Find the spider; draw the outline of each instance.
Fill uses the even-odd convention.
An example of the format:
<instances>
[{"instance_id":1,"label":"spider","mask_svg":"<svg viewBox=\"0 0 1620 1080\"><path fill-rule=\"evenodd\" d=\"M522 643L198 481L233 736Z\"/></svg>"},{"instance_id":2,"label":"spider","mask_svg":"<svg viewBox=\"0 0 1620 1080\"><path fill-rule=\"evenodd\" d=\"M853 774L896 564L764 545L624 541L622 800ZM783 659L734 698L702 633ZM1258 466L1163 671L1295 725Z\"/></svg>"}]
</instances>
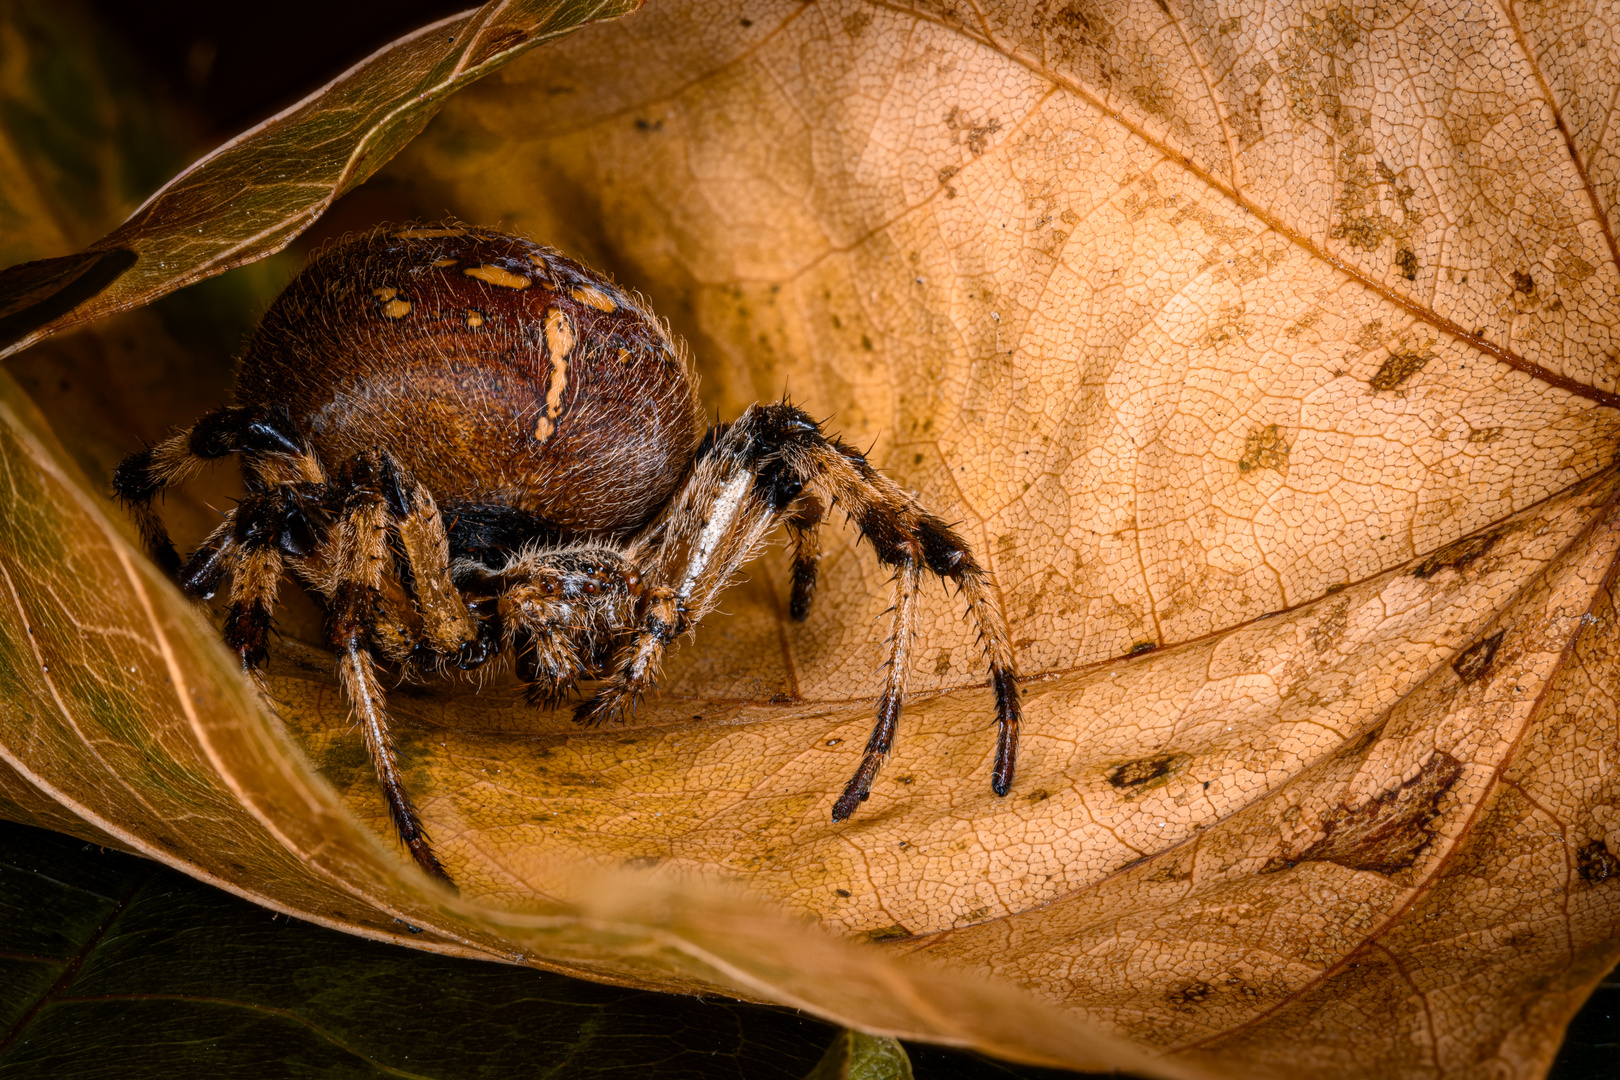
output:
<instances>
[{"instance_id":1,"label":"spider","mask_svg":"<svg viewBox=\"0 0 1620 1080\"><path fill-rule=\"evenodd\" d=\"M210 600L226 587L223 635L250 677L259 680L280 581L288 573L322 603L341 684L363 734L399 836L423 870L449 883L404 784L387 713L381 670L405 677L470 669L509 656L532 704L558 705L585 679L601 683L574 711L581 723L622 720L656 681L666 649L700 622L780 523L793 547L790 615L806 619L816 587L820 523L839 504L895 577L888 665L873 733L831 816L845 821L865 798L896 736L924 570L956 583L981 632L1000 727L991 788L1004 796L1013 782L1020 714L1017 678L1005 621L983 570L959 535L854 450L789 402L751 405L737 420L702 429L691 370L668 330L635 295L550 248L498 232L448 225L384 228L322 248L270 307L240 360L235 404L206 414L188 429L123 460L112 482L155 560L196 600ZM180 560L151 499L230 454L239 460L247 493L186 560Z\"/></svg>"}]
</instances>

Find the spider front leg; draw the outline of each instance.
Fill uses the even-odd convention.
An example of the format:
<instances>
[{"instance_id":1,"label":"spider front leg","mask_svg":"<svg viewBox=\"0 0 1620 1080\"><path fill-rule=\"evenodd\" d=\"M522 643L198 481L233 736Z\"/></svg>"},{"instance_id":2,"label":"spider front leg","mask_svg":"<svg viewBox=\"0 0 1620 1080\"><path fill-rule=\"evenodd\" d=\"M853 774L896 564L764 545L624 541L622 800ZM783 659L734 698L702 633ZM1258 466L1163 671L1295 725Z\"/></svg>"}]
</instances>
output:
<instances>
[{"instance_id":1,"label":"spider front leg","mask_svg":"<svg viewBox=\"0 0 1620 1080\"><path fill-rule=\"evenodd\" d=\"M195 475L205 463L235 453L289 455L295 457L309 457L287 411L260 407L226 407L206 415L188 429L142 451L126 456L114 472L113 489L133 518L152 557L166 573L175 574L182 566L165 526L150 502L155 496ZM320 480L318 474L305 479Z\"/></svg>"},{"instance_id":2,"label":"spider front leg","mask_svg":"<svg viewBox=\"0 0 1620 1080\"><path fill-rule=\"evenodd\" d=\"M338 676L359 724L397 832L417 863L430 875L451 883L435 853L404 783L397 747L392 736L390 719L370 647L378 636L378 617L384 613L382 590L385 569L391 562L388 546L388 508L381 494L362 485L351 492L336 531L329 604L328 639L339 653Z\"/></svg>"}]
</instances>

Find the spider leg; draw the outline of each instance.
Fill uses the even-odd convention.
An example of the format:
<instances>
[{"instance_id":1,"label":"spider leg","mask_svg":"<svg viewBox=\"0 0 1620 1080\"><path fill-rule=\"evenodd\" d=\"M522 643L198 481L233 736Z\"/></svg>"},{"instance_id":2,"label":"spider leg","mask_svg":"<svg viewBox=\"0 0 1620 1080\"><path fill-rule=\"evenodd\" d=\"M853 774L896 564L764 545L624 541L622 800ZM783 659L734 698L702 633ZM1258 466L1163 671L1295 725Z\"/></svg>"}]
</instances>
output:
<instances>
[{"instance_id":1,"label":"spider leg","mask_svg":"<svg viewBox=\"0 0 1620 1080\"><path fill-rule=\"evenodd\" d=\"M382 495L369 487L357 486L350 494L337 530L328 629L329 641L339 653L338 672L342 686L355 712L397 832L415 860L429 875L450 882L432 847L405 785L385 701L370 647L378 638L378 617L384 610L382 595L384 571L391 561L387 545L389 512Z\"/></svg>"},{"instance_id":2,"label":"spider leg","mask_svg":"<svg viewBox=\"0 0 1620 1080\"><path fill-rule=\"evenodd\" d=\"M901 712L909 665L909 649L914 630L920 595L921 569L915 561L905 560L898 569L895 580L895 596L886 683L877 707L877 721L855 774L834 806L833 821L846 820L869 795L871 786L882 764L892 747Z\"/></svg>"},{"instance_id":3,"label":"spider leg","mask_svg":"<svg viewBox=\"0 0 1620 1080\"><path fill-rule=\"evenodd\" d=\"M774 423L797 430L797 436L785 442L781 454L784 470L820 487L845 506L864 537L872 543L879 561L903 572L908 563L918 564L955 583L979 629L979 639L990 668L990 681L995 693L998 741L991 788L999 797L1009 793L1014 779L1021 714L1016 671L1010 637L999 605L990 593L988 576L965 543L946 523L922 507L917 500L868 463L863 454L838 439L825 437L809 417L787 405L767 407L784 413ZM866 794L861 784L871 760L864 760L838 806L853 810L850 793ZM888 722L880 712L878 730Z\"/></svg>"},{"instance_id":4,"label":"spider leg","mask_svg":"<svg viewBox=\"0 0 1620 1080\"><path fill-rule=\"evenodd\" d=\"M820 554L819 528L825 511L821 502L815 495L807 494L801 497L799 508L785 519L784 523L794 549L792 568L792 588L790 604L790 616L796 621L802 622L807 618L816 587Z\"/></svg>"},{"instance_id":5,"label":"spider leg","mask_svg":"<svg viewBox=\"0 0 1620 1080\"><path fill-rule=\"evenodd\" d=\"M170 576L180 570L181 562L161 518L150 503L155 495L194 476L206 462L237 452L304 454L303 443L286 411L257 407L226 407L207 414L187 430L125 458L114 471L113 492L127 506L153 559Z\"/></svg>"},{"instance_id":6,"label":"spider leg","mask_svg":"<svg viewBox=\"0 0 1620 1080\"><path fill-rule=\"evenodd\" d=\"M267 638L286 554L297 549L288 534L299 534L309 528L299 491L281 487L249 494L210 535L181 568L177 576L182 587L193 599L212 599L228 574L230 579L229 604L223 627L226 644L238 654L244 671L251 674L261 666L266 655Z\"/></svg>"},{"instance_id":7,"label":"spider leg","mask_svg":"<svg viewBox=\"0 0 1620 1080\"><path fill-rule=\"evenodd\" d=\"M693 472L665 514L648 528L632 549L639 553L650 547L650 582L643 595L639 624L629 644L616 660L617 670L595 696L576 709L576 720L592 723L621 720L656 682L664 653L677 637L709 613L738 571L760 548L783 511L800 496L801 487L779 490L775 479L758 473L758 433L750 420L756 413L752 408L735 424L712 427L698 448Z\"/></svg>"},{"instance_id":8,"label":"spider leg","mask_svg":"<svg viewBox=\"0 0 1620 1080\"><path fill-rule=\"evenodd\" d=\"M272 614L284 565L283 556L275 541L284 512L282 492L278 490L250 495L233 511L231 519L230 578L229 605L223 628L226 642L239 656L244 671L254 673L265 661Z\"/></svg>"},{"instance_id":9,"label":"spider leg","mask_svg":"<svg viewBox=\"0 0 1620 1080\"><path fill-rule=\"evenodd\" d=\"M451 580L449 544L440 512L430 491L384 450L357 458L351 482L371 482L381 492L388 510L389 523L403 557L400 575L414 599L421 621L420 638L436 655L454 657L462 667L472 667L488 658L488 645L481 645L480 627Z\"/></svg>"}]
</instances>

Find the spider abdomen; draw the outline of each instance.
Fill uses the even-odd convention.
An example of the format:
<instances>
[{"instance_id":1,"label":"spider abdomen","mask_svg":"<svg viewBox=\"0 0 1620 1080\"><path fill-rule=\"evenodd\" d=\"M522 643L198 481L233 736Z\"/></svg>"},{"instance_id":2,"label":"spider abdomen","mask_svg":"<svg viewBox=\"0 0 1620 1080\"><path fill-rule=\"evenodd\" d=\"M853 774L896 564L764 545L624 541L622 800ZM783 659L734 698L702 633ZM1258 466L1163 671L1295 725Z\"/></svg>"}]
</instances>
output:
<instances>
[{"instance_id":1,"label":"spider abdomen","mask_svg":"<svg viewBox=\"0 0 1620 1080\"><path fill-rule=\"evenodd\" d=\"M552 250L520 238L456 226L376 231L320 251L270 308L244 354L237 389L239 404L285 406L318 455L332 466L378 447L387 450L431 490L441 506L508 506L570 531L624 534L665 505L686 470L698 434L693 383L687 365L663 327L639 301L602 276Z\"/></svg>"}]
</instances>

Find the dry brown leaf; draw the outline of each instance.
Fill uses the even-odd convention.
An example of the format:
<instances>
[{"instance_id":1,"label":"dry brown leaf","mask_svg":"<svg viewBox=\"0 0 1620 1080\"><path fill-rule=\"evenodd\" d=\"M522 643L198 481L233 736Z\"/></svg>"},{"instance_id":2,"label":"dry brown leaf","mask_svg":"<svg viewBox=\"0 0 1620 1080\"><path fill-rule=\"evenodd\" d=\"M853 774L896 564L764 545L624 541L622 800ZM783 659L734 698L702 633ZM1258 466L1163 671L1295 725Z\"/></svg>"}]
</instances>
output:
<instances>
[{"instance_id":1,"label":"dry brown leaf","mask_svg":"<svg viewBox=\"0 0 1620 1080\"><path fill-rule=\"evenodd\" d=\"M262 724L206 629L115 539L36 435L9 434L0 562L15 602L0 631L10 699L0 729L11 813L65 817L304 916L445 951L495 954L638 985L715 988L794 1003L871 1030L957 1041L1024 1059L1274 1076L1542 1075L1568 1017L1620 951L1620 727L1615 365L1619 266L1611 217L1620 177L1601 131L1620 66L1620 29L1573 8L1222 10L1076 2L1031 8L665 4L521 62L459 97L386 175L440 208L558 242L646 291L695 348L709 404L728 414L787 388L952 517L995 568L1030 676L1024 755L1012 797L990 795L989 692L953 602L934 593L900 743L861 814L838 827L827 816L869 728L885 577L847 535L830 552L810 623L786 622L781 560L769 559L682 651L644 725L594 732L521 708L502 686L395 691L412 785L463 898L439 897L347 818L273 725ZM288 646L272 675L285 721L346 802L382 837L388 820L323 654ZM854 952L740 913L693 882L717 875L756 898L882 946ZM585 878L566 856L642 869L633 888ZM1093 1033L1099 1025L1163 1056L1149 1067ZM959 981L909 966L944 959Z\"/></svg>"}]
</instances>

